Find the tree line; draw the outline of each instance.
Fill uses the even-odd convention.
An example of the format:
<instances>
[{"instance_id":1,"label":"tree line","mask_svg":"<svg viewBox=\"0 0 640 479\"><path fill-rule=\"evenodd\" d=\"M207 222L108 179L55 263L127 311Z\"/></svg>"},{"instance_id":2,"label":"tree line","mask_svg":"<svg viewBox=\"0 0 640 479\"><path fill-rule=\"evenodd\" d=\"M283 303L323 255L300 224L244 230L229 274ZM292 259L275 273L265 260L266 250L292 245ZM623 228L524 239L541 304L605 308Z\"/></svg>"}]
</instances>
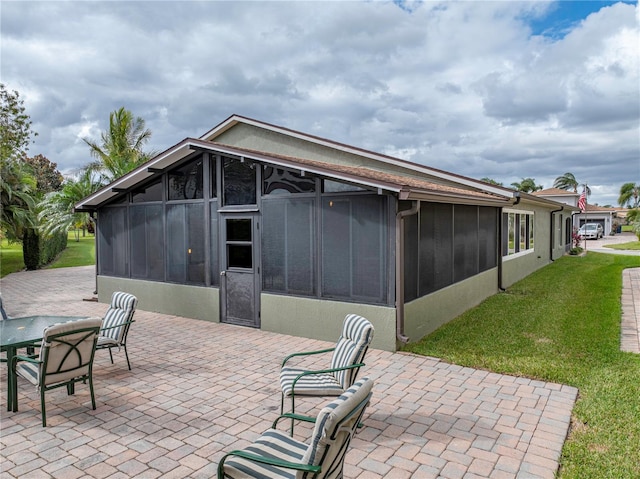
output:
<instances>
[{"instance_id":1,"label":"tree line","mask_svg":"<svg viewBox=\"0 0 640 479\"><path fill-rule=\"evenodd\" d=\"M88 214L74 212L74 207L79 201L119 178L153 157L157 153L144 151L144 147L151 137L151 131L145 127L145 121L122 107L110 113L108 129L102 132L100 142L84 139L93 160L83 167L76 175L64 177L57 169L57 165L42 155L28 156L29 147L37 133L32 130L32 123L18 92L7 90L4 84L0 84L0 232L9 242L22 242L26 268L33 269L40 266L39 261L27 260L25 246L57 236L64 236L64 247L67 233L73 229L92 229L92 223ZM640 183L629 182L621 185L618 204L631 209L627 217L630 222L637 222L640 232ZM553 187L578 192L581 184L587 197L592 193L586 183L580 183L572 173L567 172L555 179ZM530 193L544 189L532 178L522 178L521 182L515 182L510 185L515 190ZM490 178L484 177L481 181L499 186L503 185Z\"/></svg>"},{"instance_id":2,"label":"tree line","mask_svg":"<svg viewBox=\"0 0 640 479\"><path fill-rule=\"evenodd\" d=\"M92 223L88 214L74 212L73 205L155 156L155 152L145 152L143 148L151 137L151 131L145 127L145 121L122 107L110 114L108 129L102 132L100 142L84 139L94 160L89 162L74 175L63 176L55 163L40 154L29 157L29 147L37 133L32 128L32 123L18 92L9 90L0 82L0 234L9 241L22 243L25 263L28 269L35 269L47 261L38 254L34 255L31 249L38 249L54 238L62 237L66 247L67 233L73 229L92 229Z\"/></svg>"}]
</instances>

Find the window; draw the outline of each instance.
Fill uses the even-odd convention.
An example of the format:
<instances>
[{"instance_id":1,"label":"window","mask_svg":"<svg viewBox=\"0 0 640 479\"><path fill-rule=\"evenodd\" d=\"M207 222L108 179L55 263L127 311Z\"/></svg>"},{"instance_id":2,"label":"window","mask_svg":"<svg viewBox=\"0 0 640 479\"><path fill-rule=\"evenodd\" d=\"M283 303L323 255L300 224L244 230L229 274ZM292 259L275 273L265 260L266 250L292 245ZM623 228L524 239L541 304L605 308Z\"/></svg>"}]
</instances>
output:
<instances>
[{"instance_id":1,"label":"window","mask_svg":"<svg viewBox=\"0 0 640 479\"><path fill-rule=\"evenodd\" d=\"M168 173L168 198L170 201L199 199L203 199L203 156L199 157L173 170Z\"/></svg>"},{"instance_id":2,"label":"window","mask_svg":"<svg viewBox=\"0 0 640 479\"><path fill-rule=\"evenodd\" d=\"M101 209L98 218L98 237L99 258L98 262L100 274L112 276L125 277L129 275L128 261L127 234L127 207L106 207Z\"/></svg>"},{"instance_id":3,"label":"window","mask_svg":"<svg viewBox=\"0 0 640 479\"><path fill-rule=\"evenodd\" d=\"M305 193L314 193L316 189L316 181L314 177L305 177L298 173L280 168L276 168L268 166L264 168L263 181L263 195L287 195Z\"/></svg>"},{"instance_id":4,"label":"window","mask_svg":"<svg viewBox=\"0 0 640 479\"><path fill-rule=\"evenodd\" d=\"M147 202L162 201L162 183L161 179L157 179L157 180L142 187L137 188L132 191L131 199L132 203L138 203Z\"/></svg>"},{"instance_id":5,"label":"window","mask_svg":"<svg viewBox=\"0 0 640 479\"><path fill-rule=\"evenodd\" d=\"M316 202L314 198L278 198L274 199L264 199L262 203L263 226L262 245L263 282L263 290L298 295L314 295L316 291L315 242L314 214Z\"/></svg>"},{"instance_id":6,"label":"window","mask_svg":"<svg viewBox=\"0 0 640 479\"><path fill-rule=\"evenodd\" d=\"M256 166L253 162L234 159L225 157L223 160L223 180L224 206L235 205L252 205L257 204L256 187Z\"/></svg>"},{"instance_id":7,"label":"window","mask_svg":"<svg viewBox=\"0 0 640 479\"><path fill-rule=\"evenodd\" d=\"M238 218L236 219L226 219L226 227L227 269L235 268L250 269L253 267L252 246L252 235L253 221L249 218Z\"/></svg>"},{"instance_id":8,"label":"window","mask_svg":"<svg viewBox=\"0 0 640 479\"><path fill-rule=\"evenodd\" d=\"M512 211L505 210L502 215L503 227L502 250L502 256L508 256L533 251L534 247L534 216L533 212Z\"/></svg>"},{"instance_id":9,"label":"window","mask_svg":"<svg viewBox=\"0 0 640 479\"><path fill-rule=\"evenodd\" d=\"M164 258L163 209L162 204L154 205L134 206L130 208L131 227L130 231L131 237L131 277L136 278L154 280L164 280Z\"/></svg>"},{"instance_id":10,"label":"window","mask_svg":"<svg viewBox=\"0 0 640 479\"><path fill-rule=\"evenodd\" d=\"M387 200L386 196L368 195L360 196L330 196L322 198L322 231L321 235L322 261L322 297L338 298L379 303L387 301L387 260L388 242L386 234L387 230Z\"/></svg>"},{"instance_id":11,"label":"window","mask_svg":"<svg viewBox=\"0 0 640 479\"><path fill-rule=\"evenodd\" d=\"M428 294L497 266L497 250L496 246L498 213L497 208L423 202L417 215L405 218L404 262L405 268L405 301L409 301Z\"/></svg>"},{"instance_id":12,"label":"window","mask_svg":"<svg viewBox=\"0 0 640 479\"><path fill-rule=\"evenodd\" d=\"M180 283L203 284L204 280L204 207L202 203L187 203L183 204L167 205L167 267L168 281Z\"/></svg>"},{"instance_id":13,"label":"window","mask_svg":"<svg viewBox=\"0 0 640 479\"><path fill-rule=\"evenodd\" d=\"M366 191L366 189L358 186L347 183L329 180L323 180L323 192L326 193L352 192L357 191Z\"/></svg>"}]
</instances>

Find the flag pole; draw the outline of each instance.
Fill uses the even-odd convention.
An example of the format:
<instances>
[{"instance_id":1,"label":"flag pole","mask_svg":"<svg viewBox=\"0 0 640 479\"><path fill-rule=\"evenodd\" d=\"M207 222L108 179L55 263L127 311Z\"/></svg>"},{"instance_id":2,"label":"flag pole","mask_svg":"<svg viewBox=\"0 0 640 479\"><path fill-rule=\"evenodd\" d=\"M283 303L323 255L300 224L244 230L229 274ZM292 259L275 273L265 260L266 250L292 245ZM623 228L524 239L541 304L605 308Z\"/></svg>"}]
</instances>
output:
<instances>
[{"instance_id":1,"label":"flag pole","mask_svg":"<svg viewBox=\"0 0 640 479\"><path fill-rule=\"evenodd\" d=\"M584 219L584 225L586 225L588 221L587 220L587 212L586 214L587 208L587 185L586 182L583 186L583 193L585 201L584 202L584 208L583 212L585 216ZM587 239L586 234L585 235L584 242L585 242L584 249L585 255L587 252ZM585 228L585 233L586 233L586 226Z\"/></svg>"}]
</instances>

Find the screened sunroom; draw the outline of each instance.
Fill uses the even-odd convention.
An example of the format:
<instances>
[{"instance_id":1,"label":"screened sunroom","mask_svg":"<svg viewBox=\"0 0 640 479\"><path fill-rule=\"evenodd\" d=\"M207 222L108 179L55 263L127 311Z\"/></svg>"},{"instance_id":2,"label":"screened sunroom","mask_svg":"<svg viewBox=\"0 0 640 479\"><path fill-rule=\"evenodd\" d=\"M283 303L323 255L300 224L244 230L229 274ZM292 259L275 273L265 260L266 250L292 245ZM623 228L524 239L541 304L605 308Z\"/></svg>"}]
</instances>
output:
<instances>
[{"instance_id":1,"label":"screened sunroom","mask_svg":"<svg viewBox=\"0 0 640 479\"><path fill-rule=\"evenodd\" d=\"M572 211L556 202L298 132L234 115L198 139L185 139L76 205L78 211L89 211L96 220L97 262L97 286L99 301L107 301L113 291L124 290L138 296L140 309L255 328L296 336L335 341L346 314L356 313L369 319L376 328L372 347L394 351L401 342L419 339L473 306L565 253L566 239L560 227Z\"/></svg>"}]
</instances>

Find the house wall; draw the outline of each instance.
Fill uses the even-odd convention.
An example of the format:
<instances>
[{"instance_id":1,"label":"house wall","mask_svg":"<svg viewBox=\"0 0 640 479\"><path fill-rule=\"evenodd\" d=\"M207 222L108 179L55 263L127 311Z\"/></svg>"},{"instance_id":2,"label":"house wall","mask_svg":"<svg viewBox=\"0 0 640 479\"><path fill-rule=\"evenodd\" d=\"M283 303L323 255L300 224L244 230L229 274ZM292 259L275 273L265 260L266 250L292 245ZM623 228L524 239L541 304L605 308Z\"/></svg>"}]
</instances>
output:
<instances>
[{"instance_id":1,"label":"house wall","mask_svg":"<svg viewBox=\"0 0 640 479\"><path fill-rule=\"evenodd\" d=\"M362 156L341 151L335 148L331 148L272 131L240 123L215 138L215 142L241 148L245 148L282 155L327 162L340 165L366 167L375 170L404 175L423 179L427 178L434 183L447 184L454 186L460 186L439 178L417 172L411 168L405 168Z\"/></svg>"},{"instance_id":2,"label":"house wall","mask_svg":"<svg viewBox=\"0 0 640 479\"><path fill-rule=\"evenodd\" d=\"M551 209L542 207L532 204L523 204L510 208L534 213L534 248L533 250L509 256L502 256L503 266L501 288L507 288L542 267L548 264L552 261L550 239L552 223L550 217Z\"/></svg>"},{"instance_id":3,"label":"house wall","mask_svg":"<svg viewBox=\"0 0 640 479\"><path fill-rule=\"evenodd\" d=\"M220 309L218 288L187 285L104 276L98 276L98 298L100 302L108 303L114 291L126 291L136 296L139 300L138 307L143 310L175 315L183 317L219 322L219 315Z\"/></svg>"},{"instance_id":4,"label":"house wall","mask_svg":"<svg viewBox=\"0 0 640 479\"><path fill-rule=\"evenodd\" d=\"M347 314L355 313L365 317L373 323L375 330L373 342L371 347L389 351L396 351L395 308L364 304L360 304L262 293L261 298L261 330L334 342L339 337L344 319ZM139 300L138 307L143 310L209 321L220 322L219 288L213 288L100 276L98 280L99 301L105 303L109 302L114 291L124 290L136 296Z\"/></svg>"},{"instance_id":5,"label":"house wall","mask_svg":"<svg viewBox=\"0 0 640 479\"><path fill-rule=\"evenodd\" d=\"M410 338L410 342L414 342L431 333L467 310L475 306L488 297L498 292L498 269L494 268L467 279L405 304L405 335Z\"/></svg>"},{"instance_id":6,"label":"house wall","mask_svg":"<svg viewBox=\"0 0 640 479\"><path fill-rule=\"evenodd\" d=\"M261 329L267 331L335 342L339 336L344 319L347 314L353 313L361 315L371 321L375 330L373 341L371 347L389 351L396 351L395 308L381 306L277 295L262 293L261 298Z\"/></svg>"}]
</instances>

